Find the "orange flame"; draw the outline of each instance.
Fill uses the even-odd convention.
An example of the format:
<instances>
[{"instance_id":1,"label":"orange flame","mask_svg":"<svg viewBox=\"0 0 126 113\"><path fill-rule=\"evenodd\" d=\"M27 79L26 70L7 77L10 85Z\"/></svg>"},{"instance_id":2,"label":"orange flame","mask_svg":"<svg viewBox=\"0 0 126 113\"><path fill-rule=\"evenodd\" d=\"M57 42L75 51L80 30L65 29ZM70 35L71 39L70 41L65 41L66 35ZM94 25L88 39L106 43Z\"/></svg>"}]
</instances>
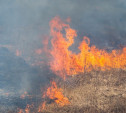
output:
<instances>
[{"instance_id":1,"label":"orange flame","mask_svg":"<svg viewBox=\"0 0 126 113\"><path fill-rule=\"evenodd\" d=\"M69 104L69 102L67 98L63 96L65 95L62 94L62 89L57 87L56 83L54 82L55 81L51 82L51 87L48 88L47 91L43 96L45 99L46 96L53 100L58 104L61 106L63 106L67 104Z\"/></svg>"},{"instance_id":2,"label":"orange flame","mask_svg":"<svg viewBox=\"0 0 126 113\"><path fill-rule=\"evenodd\" d=\"M24 99L28 94L26 91L19 97L22 99Z\"/></svg>"},{"instance_id":3,"label":"orange flame","mask_svg":"<svg viewBox=\"0 0 126 113\"><path fill-rule=\"evenodd\" d=\"M17 110L20 111L17 113L24 113L22 109Z\"/></svg>"},{"instance_id":4,"label":"orange flame","mask_svg":"<svg viewBox=\"0 0 126 113\"><path fill-rule=\"evenodd\" d=\"M100 70L104 71L105 70L109 70L113 68L118 68L125 69L126 67L126 47L125 47L121 50L112 50L112 52L110 53L104 50L99 50L101 49L96 48L96 46L90 46L90 39L87 37L83 37L83 41L80 44L78 48L80 52L80 53L77 54L72 52L69 48L73 43L74 45L74 38L78 36L77 35L76 31L69 26L69 24L66 24L68 21L69 23L70 22L70 18L65 21L67 22L66 23L63 22L59 17L56 17L50 21L51 34L50 32L50 34L52 38L51 40L52 48L51 50L48 50L48 39L44 41L43 46L44 44L44 48L41 50L37 50L36 53L41 54L42 50L46 53L50 53L53 59L49 62L51 70L57 75L58 75L65 79L67 75L75 75L79 73L87 71L88 72L94 70ZM54 82L51 82L51 85L44 94L43 97L44 98L49 98L49 99L54 101L55 102L59 105L62 106L70 104L70 103L67 97L64 96L62 92L64 90L62 89L57 87L56 82L52 81ZM46 107L46 101L44 101L41 106L39 106L38 112L42 112ZM30 108L29 105L27 105L25 111L27 113L29 113ZM24 113L23 110L20 109L19 113ZM23 95L22 97L24 98L25 96Z\"/></svg>"},{"instance_id":5,"label":"orange flame","mask_svg":"<svg viewBox=\"0 0 126 113\"><path fill-rule=\"evenodd\" d=\"M35 49L35 53L39 55L42 54L42 50L41 49L37 49L36 51Z\"/></svg>"},{"instance_id":6,"label":"orange flame","mask_svg":"<svg viewBox=\"0 0 126 113\"><path fill-rule=\"evenodd\" d=\"M74 38L77 37L77 34L75 30L71 28L70 27L69 25L64 23L59 17L56 17L51 20L50 25L51 32L50 34L52 38L51 42L52 46L52 48L50 52L53 58L50 62L51 71L52 69L55 74L59 75L63 78L65 79L66 75L75 75L81 72L90 71L94 69L97 70L109 70L112 68L120 68L124 69L126 66L126 47L121 50L114 50L110 53L104 50L100 50L95 46L91 46L90 48L90 40L88 37L84 37L78 48L80 51L80 53L76 54L69 50L69 48L73 43L74 45Z\"/></svg>"},{"instance_id":7,"label":"orange flame","mask_svg":"<svg viewBox=\"0 0 126 113\"><path fill-rule=\"evenodd\" d=\"M16 56L21 56L21 51L17 49L16 52Z\"/></svg>"},{"instance_id":8,"label":"orange flame","mask_svg":"<svg viewBox=\"0 0 126 113\"><path fill-rule=\"evenodd\" d=\"M46 107L46 103L45 100L42 104L42 105L39 106L38 112L42 112L45 108Z\"/></svg>"},{"instance_id":9,"label":"orange flame","mask_svg":"<svg viewBox=\"0 0 126 113\"><path fill-rule=\"evenodd\" d=\"M33 104L31 105L27 104L26 108L24 109L26 110L20 109L18 107L18 113L30 113L30 108L34 107L33 106Z\"/></svg>"},{"instance_id":10,"label":"orange flame","mask_svg":"<svg viewBox=\"0 0 126 113\"><path fill-rule=\"evenodd\" d=\"M63 92L62 94L62 89L57 87L56 83L54 81L50 83L52 84L51 85L44 94L43 97L44 98L48 98L52 100L58 104L58 105L63 106L69 104L70 104L70 103L67 97L64 97ZM40 112L41 111L44 109L45 109L46 104L46 100L42 105L43 106L40 106L38 111Z\"/></svg>"},{"instance_id":11,"label":"orange flame","mask_svg":"<svg viewBox=\"0 0 126 113\"><path fill-rule=\"evenodd\" d=\"M26 108L25 109L25 113L30 113L30 105L27 104Z\"/></svg>"},{"instance_id":12,"label":"orange flame","mask_svg":"<svg viewBox=\"0 0 126 113\"><path fill-rule=\"evenodd\" d=\"M26 97L31 98L34 96L27 94L29 93L25 91L20 97L21 99L25 99Z\"/></svg>"}]
</instances>

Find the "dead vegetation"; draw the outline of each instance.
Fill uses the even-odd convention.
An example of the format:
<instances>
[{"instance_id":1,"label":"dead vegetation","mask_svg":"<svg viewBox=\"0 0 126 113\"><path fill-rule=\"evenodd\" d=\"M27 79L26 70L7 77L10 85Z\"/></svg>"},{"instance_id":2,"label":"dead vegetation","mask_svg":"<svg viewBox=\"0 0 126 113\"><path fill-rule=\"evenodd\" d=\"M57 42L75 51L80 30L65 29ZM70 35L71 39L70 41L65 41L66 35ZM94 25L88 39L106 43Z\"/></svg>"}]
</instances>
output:
<instances>
[{"instance_id":1,"label":"dead vegetation","mask_svg":"<svg viewBox=\"0 0 126 113\"><path fill-rule=\"evenodd\" d=\"M63 88L64 92L63 92L66 97L68 97L69 101L70 101L70 105L68 105L61 107L52 102L53 103L47 103L45 110L44 110L40 113L126 113L126 70L120 70L114 69L110 71L104 71L106 72L100 71L93 71L89 73L80 74L73 77L70 77L65 80L67 81L62 82L62 80L58 79L55 80L57 83L59 87ZM37 107L32 109L31 109L29 113L37 113ZM18 113L10 109L10 112L6 112L9 113Z\"/></svg>"},{"instance_id":2,"label":"dead vegetation","mask_svg":"<svg viewBox=\"0 0 126 113\"><path fill-rule=\"evenodd\" d=\"M116 70L114 69L110 71L101 72L103 71L93 71L89 73L81 74L77 75L73 77L68 78L65 82L58 82L59 86L63 88L64 90L64 95L68 97L71 103L69 106L59 107L57 105L53 104L47 105L46 109L41 113L126 113L126 71L124 70Z\"/></svg>"}]
</instances>

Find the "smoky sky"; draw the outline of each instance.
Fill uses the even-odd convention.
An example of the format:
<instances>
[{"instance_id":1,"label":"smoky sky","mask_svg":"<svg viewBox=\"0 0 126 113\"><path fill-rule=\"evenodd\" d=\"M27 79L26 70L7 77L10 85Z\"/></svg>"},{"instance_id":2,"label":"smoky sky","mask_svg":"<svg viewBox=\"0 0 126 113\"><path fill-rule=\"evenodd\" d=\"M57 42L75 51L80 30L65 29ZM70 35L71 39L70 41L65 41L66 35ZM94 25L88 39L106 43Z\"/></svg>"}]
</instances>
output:
<instances>
[{"instance_id":1,"label":"smoky sky","mask_svg":"<svg viewBox=\"0 0 126 113\"><path fill-rule=\"evenodd\" d=\"M48 35L49 33L49 22L52 18L56 16L60 16L62 19L66 19L68 17L72 18L71 19L71 24L70 22L71 27L77 30L78 36L76 40L78 41L78 42L82 40L83 36L88 36L91 40L91 44L98 46L100 48L110 47L115 48L113 47L118 48L118 45L126 45L126 1L124 0L0 0L0 45L11 45L14 50L18 49L22 51L22 54L23 58L29 57L33 58L34 50L42 47L41 40L42 42L43 35Z\"/></svg>"},{"instance_id":2,"label":"smoky sky","mask_svg":"<svg viewBox=\"0 0 126 113\"><path fill-rule=\"evenodd\" d=\"M35 66L31 65L37 60L41 60L41 56L36 58L35 50L43 47L42 43L45 36L49 35L50 30L49 25L50 20L56 16L58 16L63 20L69 17L71 18L70 26L77 31L78 36L76 37L74 46L68 49L76 51L79 44L82 40L84 36L88 36L91 41L91 45L96 45L97 47L102 49L105 48L113 49L123 47L121 46L126 46L126 0L0 0L0 102L1 100L1 94L6 91L9 91L16 94L17 93L21 93L27 91L37 94L41 93L41 88L44 88L52 79L56 77L52 71L48 67L40 66ZM16 51L17 50L21 51L21 56L15 55ZM47 55L42 54L41 53L42 57Z\"/></svg>"}]
</instances>

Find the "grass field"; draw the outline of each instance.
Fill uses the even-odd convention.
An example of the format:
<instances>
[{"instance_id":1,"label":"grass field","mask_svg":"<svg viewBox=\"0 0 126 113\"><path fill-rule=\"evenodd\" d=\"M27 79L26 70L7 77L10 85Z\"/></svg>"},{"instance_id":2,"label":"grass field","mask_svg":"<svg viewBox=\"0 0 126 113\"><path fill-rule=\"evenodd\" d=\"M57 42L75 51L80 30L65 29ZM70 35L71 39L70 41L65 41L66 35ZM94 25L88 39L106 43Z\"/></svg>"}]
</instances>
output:
<instances>
[{"instance_id":1,"label":"grass field","mask_svg":"<svg viewBox=\"0 0 126 113\"><path fill-rule=\"evenodd\" d=\"M93 71L89 73L81 74L69 78L64 82L58 82L59 86L63 88L64 90L64 95L70 99L71 104L63 107L58 107L57 105L53 104L48 104L46 108L42 113L126 113L126 70L120 70L114 69L110 71L101 72L103 71Z\"/></svg>"},{"instance_id":2,"label":"grass field","mask_svg":"<svg viewBox=\"0 0 126 113\"><path fill-rule=\"evenodd\" d=\"M63 89L63 94L69 99L70 103L69 105L66 105L62 107L58 106L56 103L52 102L49 101L46 106L45 110L44 110L40 113L126 113L126 70L114 69L110 71L93 71L89 73L82 73L78 75L67 78L65 81L63 81L57 78L58 79L55 79L59 87ZM16 108L12 108L8 108L8 109L6 113L17 113L17 112ZM30 109L30 112L25 112L28 113L37 113L37 107L32 107L34 108ZM0 109L4 109L6 107L4 106L3 105Z\"/></svg>"}]
</instances>

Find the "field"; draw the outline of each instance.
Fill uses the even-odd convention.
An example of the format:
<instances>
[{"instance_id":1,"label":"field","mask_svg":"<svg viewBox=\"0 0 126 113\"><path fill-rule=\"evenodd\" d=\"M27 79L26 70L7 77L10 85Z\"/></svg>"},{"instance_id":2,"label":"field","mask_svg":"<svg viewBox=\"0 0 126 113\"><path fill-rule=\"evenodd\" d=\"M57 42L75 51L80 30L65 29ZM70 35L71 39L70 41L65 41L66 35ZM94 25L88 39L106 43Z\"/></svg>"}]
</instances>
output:
<instances>
[{"instance_id":1,"label":"field","mask_svg":"<svg viewBox=\"0 0 126 113\"><path fill-rule=\"evenodd\" d=\"M82 73L78 75L73 76L68 78L64 81L61 80L57 78L55 80L59 87L63 89L63 92L64 96L68 97L70 104L68 105L62 106L62 107L58 105L52 100L48 98L46 100L47 103L45 109L40 112L41 113L126 113L126 70L117 69L113 69L110 71L94 71L87 73ZM5 106L1 106L1 110L2 108L5 113L15 113L20 112L14 107L8 108L8 110ZM27 112L27 111L24 112L29 113L36 113L38 112L38 108L37 106L32 108Z\"/></svg>"},{"instance_id":2,"label":"field","mask_svg":"<svg viewBox=\"0 0 126 113\"><path fill-rule=\"evenodd\" d=\"M63 107L59 107L56 105L52 103L53 104L48 104L46 108L42 113L125 113L126 111L126 71L124 70L117 70L114 69L110 71L101 72L103 71L93 71L89 73L80 74L69 78L64 82L60 82L58 83L60 87L62 87L64 90L64 95L69 98L71 104Z\"/></svg>"}]
</instances>

